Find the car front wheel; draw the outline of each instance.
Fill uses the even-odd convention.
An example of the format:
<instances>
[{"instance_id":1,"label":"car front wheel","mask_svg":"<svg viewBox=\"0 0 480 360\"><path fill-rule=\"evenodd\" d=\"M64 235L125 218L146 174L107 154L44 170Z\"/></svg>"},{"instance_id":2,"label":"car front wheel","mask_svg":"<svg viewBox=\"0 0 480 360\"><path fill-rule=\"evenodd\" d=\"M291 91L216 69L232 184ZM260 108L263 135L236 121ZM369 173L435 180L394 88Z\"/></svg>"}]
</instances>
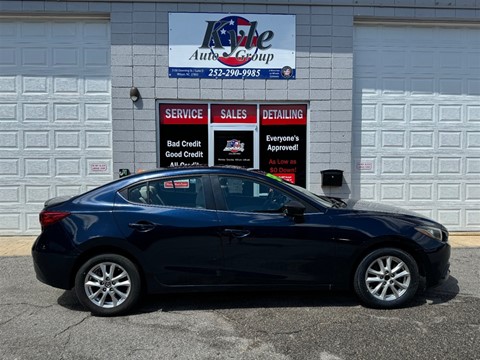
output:
<instances>
[{"instance_id":1,"label":"car front wheel","mask_svg":"<svg viewBox=\"0 0 480 360\"><path fill-rule=\"evenodd\" d=\"M376 308L394 308L402 306L411 300L416 294L419 284L419 273L417 264L411 255L399 249L391 248L382 248L374 251L366 256L360 263L356 271L354 279L354 288L356 293L365 305Z\"/></svg>"},{"instance_id":2,"label":"car front wheel","mask_svg":"<svg viewBox=\"0 0 480 360\"><path fill-rule=\"evenodd\" d=\"M75 280L75 290L78 298L82 305L92 312L92 314L102 316L114 316L127 312L133 307L140 297L141 282L138 270L134 263L122 256L115 254L102 254L94 257L85 262L77 272Z\"/></svg>"}]
</instances>

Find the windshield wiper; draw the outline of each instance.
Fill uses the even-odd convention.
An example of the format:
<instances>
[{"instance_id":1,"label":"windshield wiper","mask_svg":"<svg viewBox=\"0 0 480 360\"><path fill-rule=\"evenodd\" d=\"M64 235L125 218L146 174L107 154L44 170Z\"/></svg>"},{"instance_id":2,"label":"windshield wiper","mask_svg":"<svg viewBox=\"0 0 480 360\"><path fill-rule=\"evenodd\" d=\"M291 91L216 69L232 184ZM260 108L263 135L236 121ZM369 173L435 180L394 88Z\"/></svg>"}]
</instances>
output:
<instances>
[{"instance_id":1,"label":"windshield wiper","mask_svg":"<svg viewBox=\"0 0 480 360\"><path fill-rule=\"evenodd\" d=\"M333 208L341 208L346 207L346 203L340 199L322 195L315 194L320 198L330 203L331 203Z\"/></svg>"}]
</instances>

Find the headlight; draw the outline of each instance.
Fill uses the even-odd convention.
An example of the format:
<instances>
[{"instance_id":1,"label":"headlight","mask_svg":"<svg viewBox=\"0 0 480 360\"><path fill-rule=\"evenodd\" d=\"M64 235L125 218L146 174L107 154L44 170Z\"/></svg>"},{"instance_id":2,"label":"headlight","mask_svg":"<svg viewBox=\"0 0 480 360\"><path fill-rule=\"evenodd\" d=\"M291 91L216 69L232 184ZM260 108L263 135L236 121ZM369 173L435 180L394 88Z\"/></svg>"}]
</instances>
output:
<instances>
[{"instance_id":1,"label":"headlight","mask_svg":"<svg viewBox=\"0 0 480 360\"><path fill-rule=\"evenodd\" d=\"M423 226L419 226L419 227L414 228L421 233L431 238L441 241L443 240L443 237L441 229L434 227Z\"/></svg>"}]
</instances>

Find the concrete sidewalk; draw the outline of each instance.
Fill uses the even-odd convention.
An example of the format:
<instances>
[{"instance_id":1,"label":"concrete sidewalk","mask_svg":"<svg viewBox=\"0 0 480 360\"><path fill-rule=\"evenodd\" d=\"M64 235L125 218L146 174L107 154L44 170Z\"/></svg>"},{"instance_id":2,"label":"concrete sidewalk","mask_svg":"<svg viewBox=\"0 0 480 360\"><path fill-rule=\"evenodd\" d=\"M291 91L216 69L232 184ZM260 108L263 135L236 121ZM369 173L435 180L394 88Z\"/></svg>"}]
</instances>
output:
<instances>
[{"instance_id":1,"label":"concrete sidewalk","mask_svg":"<svg viewBox=\"0 0 480 360\"><path fill-rule=\"evenodd\" d=\"M0 256L30 256L32 245L36 237L34 236L5 236L0 238ZM480 233L450 233L450 243L453 248L480 248Z\"/></svg>"}]
</instances>

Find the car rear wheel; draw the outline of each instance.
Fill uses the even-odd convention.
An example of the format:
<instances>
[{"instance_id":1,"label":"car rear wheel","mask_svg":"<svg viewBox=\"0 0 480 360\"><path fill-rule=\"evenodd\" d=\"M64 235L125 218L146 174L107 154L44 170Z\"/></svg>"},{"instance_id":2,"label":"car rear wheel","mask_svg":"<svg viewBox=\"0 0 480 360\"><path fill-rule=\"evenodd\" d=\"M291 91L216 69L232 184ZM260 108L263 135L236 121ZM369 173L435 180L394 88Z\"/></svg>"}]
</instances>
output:
<instances>
[{"instance_id":1,"label":"car rear wheel","mask_svg":"<svg viewBox=\"0 0 480 360\"><path fill-rule=\"evenodd\" d=\"M121 314L127 312L133 307L140 297L141 281L137 267L128 259L122 256L115 254L102 254L94 257L85 262L80 268L76 275L75 282L75 291L80 302L95 315L104 316L112 316Z\"/></svg>"},{"instance_id":2,"label":"car rear wheel","mask_svg":"<svg viewBox=\"0 0 480 360\"><path fill-rule=\"evenodd\" d=\"M365 305L376 308L394 308L402 306L411 300L416 294L419 284L419 276L418 267L411 255L399 249L391 248L382 248L374 251L365 257L360 263L356 271L354 279L354 288L356 293Z\"/></svg>"}]
</instances>

